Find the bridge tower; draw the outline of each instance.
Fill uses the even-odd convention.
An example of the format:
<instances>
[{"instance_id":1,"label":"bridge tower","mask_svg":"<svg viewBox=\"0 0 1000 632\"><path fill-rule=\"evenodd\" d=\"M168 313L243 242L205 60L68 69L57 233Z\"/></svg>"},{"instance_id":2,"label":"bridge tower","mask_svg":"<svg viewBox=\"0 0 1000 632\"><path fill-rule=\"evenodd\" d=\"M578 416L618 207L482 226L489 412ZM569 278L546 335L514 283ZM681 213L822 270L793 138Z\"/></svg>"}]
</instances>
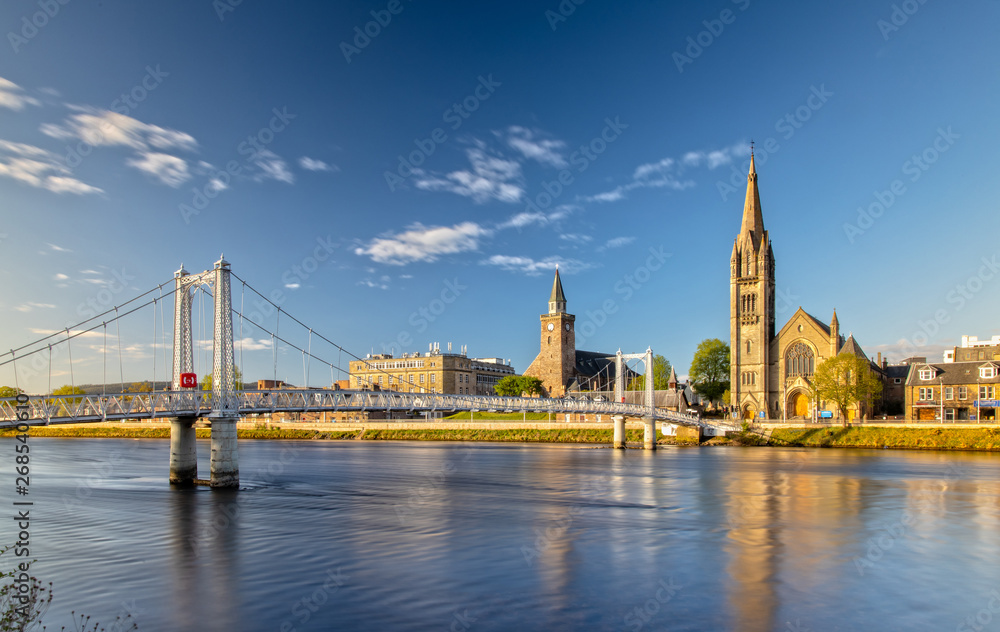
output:
<instances>
[{"instance_id":1,"label":"bridge tower","mask_svg":"<svg viewBox=\"0 0 1000 632\"><path fill-rule=\"evenodd\" d=\"M614 395L616 402L624 401L624 377L623 373L624 359L642 359L645 366L644 395L644 403L647 413L643 418L644 424L644 449L651 450L656 450L656 421L653 361L653 351L649 347L644 354L623 354L619 348L615 358L616 375ZM626 448L625 431L625 417L621 415L613 416L614 428L613 448Z\"/></svg>"},{"instance_id":2,"label":"bridge tower","mask_svg":"<svg viewBox=\"0 0 1000 632\"><path fill-rule=\"evenodd\" d=\"M175 274L175 299L172 389L182 391L181 375L193 371L193 352L191 318L192 307L191 292L202 284L212 286L214 295L213 364L212 405L209 417L211 425L211 437L210 486L215 487L238 487L239 477L236 425L239 418L238 399L234 391L234 354L231 300L230 264L221 256L212 270L192 275L182 267ZM180 484L193 484L197 477L197 458L194 425L195 415L171 418L171 439L170 482ZM199 405L199 398L192 393L192 409L196 410Z\"/></svg>"}]
</instances>

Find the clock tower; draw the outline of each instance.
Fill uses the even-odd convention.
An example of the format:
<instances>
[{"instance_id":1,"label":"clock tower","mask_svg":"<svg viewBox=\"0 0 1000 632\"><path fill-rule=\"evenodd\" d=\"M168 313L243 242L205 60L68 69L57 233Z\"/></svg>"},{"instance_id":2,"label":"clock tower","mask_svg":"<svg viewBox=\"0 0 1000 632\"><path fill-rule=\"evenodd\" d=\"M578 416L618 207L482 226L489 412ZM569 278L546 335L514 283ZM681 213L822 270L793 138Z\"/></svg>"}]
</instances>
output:
<instances>
[{"instance_id":1,"label":"clock tower","mask_svg":"<svg viewBox=\"0 0 1000 632\"><path fill-rule=\"evenodd\" d=\"M557 267L548 306L548 313L540 315L540 353L523 374L541 379L545 391L542 395L550 397L561 397L565 395L567 387L575 377L576 371L575 327L575 316L566 312L566 300Z\"/></svg>"}]
</instances>

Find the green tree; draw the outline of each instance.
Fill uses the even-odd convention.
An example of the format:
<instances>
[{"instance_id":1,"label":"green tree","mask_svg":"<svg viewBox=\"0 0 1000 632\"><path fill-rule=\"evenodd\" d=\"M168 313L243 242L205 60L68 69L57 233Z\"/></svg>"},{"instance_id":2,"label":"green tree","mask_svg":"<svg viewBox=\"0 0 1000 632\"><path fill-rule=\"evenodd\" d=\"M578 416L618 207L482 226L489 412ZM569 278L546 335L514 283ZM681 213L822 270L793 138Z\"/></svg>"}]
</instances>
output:
<instances>
[{"instance_id":1,"label":"green tree","mask_svg":"<svg viewBox=\"0 0 1000 632\"><path fill-rule=\"evenodd\" d=\"M711 402L718 402L730 387L730 346L719 339L706 339L699 344L693 358L689 373L693 389Z\"/></svg>"},{"instance_id":2,"label":"green tree","mask_svg":"<svg viewBox=\"0 0 1000 632\"><path fill-rule=\"evenodd\" d=\"M125 390L126 393L141 393L152 392L153 388L150 382L146 381L140 382L134 382L129 385Z\"/></svg>"},{"instance_id":3,"label":"green tree","mask_svg":"<svg viewBox=\"0 0 1000 632\"><path fill-rule=\"evenodd\" d=\"M20 394L24 393L23 389L7 386L0 386L0 398L15 397Z\"/></svg>"},{"instance_id":4,"label":"green tree","mask_svg":"<svg viewBox=\"0 0 1000 632\"><path fill-rule=\"evenodd\" d=\"M501 396L521 396L522 394L533 395L538 395L542 393L543 387L542 381L535 377L521 375L505 376L493 387L497 394Z\"/></svg>"},{"instance_id":5,"label":"green tree","mask_svg":"<svg viewBox=\"0 0 1000 632\"><path fill-rule=\"evenodd\" d=\"M872 369L870 361L852 354L842 354L825 360L817 366L812 381L813 389L818 400L825 400L836 404L845 428L847 424L847 412L851 405L867 403L882 391L882 384Z\"/></svg>"},{"instance_id":6,"label":"green tree","mask_svg":"<svg viewBox=\"0 0 1000 632\"><path fill-rule=\"evenodd\" d=\"M653 358L653 370L654 390L666 390L668 386L671 368L671 363L664 356L656 354ZM645 373L631 380L627 390L632 391L641 391L645 390Z\"/></svg>"},{"instance_id":7,"label":"green tree","mask_svg":"<svg viewBox=\"0 0 1000 632\"><path fill-rule=\"evenodd\" d=\"M65 397L75 395L85 395L86 393L83 389L70 385L65 385L52 391L51 395L62 397L58 400L54 399L45 400L48 406L52 406L58 403L60 411L58 414L63 415L69 415L71 412L67 405L75 406L81 403L83 399L82 397Z\"/></svg>"},{"instance_id":8,"label":"green tree","mask_svg":"<svg viewBox=\"0 0 1000 632\"><path fill-rule=\"evenodd\" d=\"M233 386L234 390L242 390L243 386L242 381L242 375L238 367L234 365L232 368L233 376ZM211 391L213 387L213 374L209 373L205 375L201 381L201 390Z\"/></svg>"}]
</instances>

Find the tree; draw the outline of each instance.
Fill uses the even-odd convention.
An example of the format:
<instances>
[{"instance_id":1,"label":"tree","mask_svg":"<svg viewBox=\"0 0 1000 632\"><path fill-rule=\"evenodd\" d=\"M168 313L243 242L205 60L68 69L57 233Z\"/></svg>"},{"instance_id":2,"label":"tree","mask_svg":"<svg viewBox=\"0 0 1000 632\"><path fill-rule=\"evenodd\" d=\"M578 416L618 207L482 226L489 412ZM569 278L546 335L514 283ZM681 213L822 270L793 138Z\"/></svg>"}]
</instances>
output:
<instances>
[{"instance_id":1,"label":"tree","mask_svg":"<svg viewBox=\"0 0 1000 632\"><path fill-rule=\"evenodd\" d=\"M61 414L70 414L70 410L67 406L67 404L76 406L82 402L83 397L78 397L65 398L67 396L76 395L85 395L86 393L83 389L70 385L65 385L52 391L51 395L63 397L66 399L58 400ZM51 406L58 402L54 399L48 399L47 404Z\"/></svg>"},{"instance_id":2,"label":"tree","mask_svg":"<svg viewBox=\"0 0 1000 632\"><path fill-rule=\"evenodd\" d=\"M529 396L542 394L543 386L542 381L535 377L520 375L505 376L493 387L497 394L501 396L520 396L526 392Z\"/></svg>"},{"instance_id":3,"label":"tree","mask_svg":"<svg viewBox=\"0 0 1000 632\"><path fill-rule=\"evenodd\" d=\"M653 358L653 370L654 390L666 390L668 386L671 368L671 363L664 356L656 354ZM633 379L630 383L627 390L632 391L641 391L645 390L645 373Z\"/></svg>"},{"instance_id":4,"label":"tree","mask_svg":"<svg viewBox=\"0 0 1000 632\"><path fill-rule=\"evenodd\" d=\"M243 386L241 373L238 367L234 365L232 368L233 380L233 390L242 390ZM213 373L208 373L203 378L200 384L202 389L200 390L211 391L213 387Z\"/></svg>"},{"instance_id":5,"label":"tree","mask_svg":"<svg viewBox=\"0 0 1000 632\"><path fill-rule=\"evenodd\" d=\"M847 411L851 405L869 402L871 398L881 393L883 386L872 370L870 360L847 353L823 360L816 368L812 383L817 399L830 401L836 405L845 426L847 425Z\"/></svg>"},{"instance_id":6,"label":"tree","mask_svg":"<svg viewBox=\"0 0 1000 632\"><path fill-rule=\"evenodd\" d=\"M15 397L20 394L24 393L23 389L7 386L0 386L0 398Z\"/></svg>"},{"instance_id":7,"label":"tree","mask_svg":"<svg viewBox=\"0 0 1000 632\"><path fill-rule=\"evenodd\" d=\"M730 387L730 346L719 339L706 339L699 344L693 358L689 373L693 389L700 395L712 402L718 402Z\"/></svg>"}]
</instances>

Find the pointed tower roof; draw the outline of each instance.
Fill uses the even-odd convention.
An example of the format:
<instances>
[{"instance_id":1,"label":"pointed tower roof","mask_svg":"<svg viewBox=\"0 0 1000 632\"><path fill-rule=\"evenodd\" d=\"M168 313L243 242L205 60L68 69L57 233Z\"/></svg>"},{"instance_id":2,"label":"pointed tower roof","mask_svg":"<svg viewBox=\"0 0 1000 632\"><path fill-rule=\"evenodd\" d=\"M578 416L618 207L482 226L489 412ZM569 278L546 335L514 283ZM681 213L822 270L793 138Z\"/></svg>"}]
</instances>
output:
<instances>
[{"instance_id":1,"label":"pointed tower roof","mask_svg":"<svg viewBox=\"0 0 1000 632\"><path fill-rule=\"evenodd\" d=\"M556 268L552 291L549 301L567 302L566 301L559 273L558 266Z\"/></svg>"},{"instance_id":2,"label":"pointed tower roof","mask_svg":"<svg viewBox=\"0 0 1000 632\"><path fill-rule=\"evenodd\" d=\"M764 233L764 226L757 182L757 178L753 153L751 151L751 158L747 182L747 189L740 233L741 238L745 238L749 233L755 250L760 243Z\"/></svg>"},{"instance_id":3,"label":"pointed tower roof","mask_svg":"<svg viewBox=\"0 0 1000 632\"><path fill-rule=\"evenodd\" d=\"M836 312L834 308L833 314L830 325L831 325L831 328L835 327L839 327L839 321Z\"/></svg>"},{"instance_id":4,"label":"pointed tower roof","mask_svg":"<svg viewBox=\"0 0 1000 632\"><path fill-rule=\"evenodd\" d=\"M671 372L668 381L668 387L671 389L675 389L677 385L677 378L675 370L673 366L671 366Z\"/></svg>"},{"instance_id":5,"label":"pointed tower roof","mask_svg":"<svg viewBox=\"0 0 1000 632\"><path fill-rule=\"evenodd\" d=\"M838 355L847 354L854 355L865 360L869 360L866 355L851 334L847 339L844 345L838 353Z\"/></svg>"},{"instance_id":6,"label":"pointed tower roof","mask_svg":"<svg viewBox=\"0 0 1000 632\"><path fill-rule=\"evenodd\" d=\"M566 313L566 298L563 289L559 273L558 266L556 268L552 291L549 300L549 314L562 313Z\"/></svg>"}]
</instances>

